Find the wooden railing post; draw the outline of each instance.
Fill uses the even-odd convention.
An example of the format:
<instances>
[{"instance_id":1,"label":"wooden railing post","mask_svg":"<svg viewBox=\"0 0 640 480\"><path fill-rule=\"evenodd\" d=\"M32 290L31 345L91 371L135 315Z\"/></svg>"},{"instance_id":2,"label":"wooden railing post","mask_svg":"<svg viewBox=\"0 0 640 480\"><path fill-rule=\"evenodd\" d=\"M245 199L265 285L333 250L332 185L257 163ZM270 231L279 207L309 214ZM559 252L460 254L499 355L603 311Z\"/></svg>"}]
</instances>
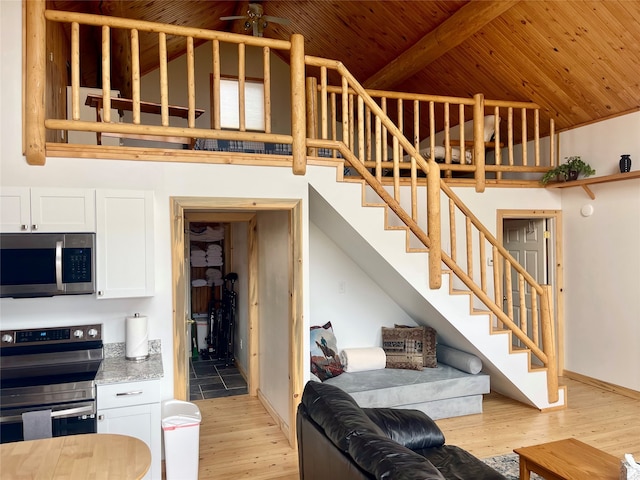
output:
<instances>
[{"instance_id":1,"label":"wooden railing post","mask_svg":"<svg viewBox=\"0 0 640 480\"><path fill-rule=\"evenodd\" d=\"M316 77L308 77L306 80L306 109L307 131L307 138L312 139L317 139L317 122L318 118L317 97L318 97L317 88L318 83ZM317 148L313 148L309 147L307 154L311 156L317 156Z\"/></svg>"},{"instance_id":2,"label":"wooden railing post","mask_svg":"<svg viewBox=\"0 0 640 480\"><path fill-rule=\"evenodd\" d=\"M306 172L306 126L305 75L304 38L301 34L293 34L291 38L290 63L291 85L292 123L291 127L292 139L292 169L294 174L303 176Z\"/></svg>"},{"instance_id":3,"label":"wooden railing post","mask_svg":"<svg viewBox=\"0 0 640 480\"><path fill-rule=\"evenodd\" d=\"M541 285L543 292L540 300L542 339L542 344L543 350L547 357L547 377L548 399L550 403L555 403L559 400L558 385L558 375L554 328L551 304L552 300L552 287L549 285Z\"/></svg>"},{"instance_id":4,"label":"wooden railing post","mask_svg":"<svg viewBox=\"0 0 640 480\"><path fill-rule=\"evenodd\" d=\"M45 0L34 0L25 2L26 28L26 67L24 127L24 151L28 165L45 165L45 146L46 142L45 119L46 59L46 41Z\"/></svg>"},{"instance_id":5,"label":"wooden railing post","mask_svg":"<svg viewBox=\"0 0 640 480\"><path fill-rule=\"evenodd\" d=\"M474 156L475 170L476 192L480 193L484 192L486 182L484 136L484 94L476 94L474 97L474 116L473 120L474 138ZM463 128L461 124L461 129Z\"/></svg>"},{"instance_id":6,"label":"wooden railing post","mask_svg":"<svg viewBox=\"0 0 640 480\"><path fill-rule=\"evenodd\" d=\"M428 236L430 241L429 250L429 283L431 289L440 289L442 282L442 267L441 226L440 199L440 170L438 165L432 158L428 160L429 170L427 177L427 220Z\"/></svg>"}]
</instances>

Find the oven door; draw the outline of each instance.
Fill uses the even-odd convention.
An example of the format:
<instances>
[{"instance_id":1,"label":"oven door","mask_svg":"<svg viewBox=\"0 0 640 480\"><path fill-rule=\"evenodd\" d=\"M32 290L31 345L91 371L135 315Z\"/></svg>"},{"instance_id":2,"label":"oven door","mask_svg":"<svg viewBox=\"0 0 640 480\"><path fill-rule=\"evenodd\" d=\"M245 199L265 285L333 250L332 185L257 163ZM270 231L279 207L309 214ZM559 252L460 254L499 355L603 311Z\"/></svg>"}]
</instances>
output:
<instances>
[{"instance_id":1,"label":"oven door","mask_svg":"<svg viewBox=\"0 0 640 480\"><path fill-rule=\"evenodd\" d=\"M19 441L23 440L23 432L22 413L36 410L51 409L52 423L52 434L54 437L97 432L96 406L94 400L69 403L59 405L43 407L27 407L3 409L0 412L0 443L5 443Z\"/></svg>"}]
</instances>

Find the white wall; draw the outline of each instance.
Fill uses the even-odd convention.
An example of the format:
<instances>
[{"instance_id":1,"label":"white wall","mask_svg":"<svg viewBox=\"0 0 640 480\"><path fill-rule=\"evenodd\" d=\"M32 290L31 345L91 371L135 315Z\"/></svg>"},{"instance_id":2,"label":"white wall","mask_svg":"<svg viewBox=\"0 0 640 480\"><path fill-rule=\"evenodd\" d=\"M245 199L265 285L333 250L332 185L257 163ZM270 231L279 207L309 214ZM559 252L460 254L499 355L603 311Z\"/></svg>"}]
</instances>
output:
<instances>
[{"instance_id":1,"label":"white wall","mask_svg":"<svg viewBox=\"0 0 640 480\"><path fill-rule=\"evenodd\" d=\"M231 271L238 274L238 280L235 286L235 290L237 294L237 318L235 334L235 353L238 366L245 372L248 373L248 312L249 308L248 281L249 272L248 265L249 252L248 237L248 222L235 222L231 224L231 238L232 260Z\"/></svg>"},{"instance_id":2,"label":"white wall","mask_svg":"<svg viewBox=\"0 0 640 480\"><path fill-rule=\"evenodd\" d=\"M289 211L272 211L268 212L259 212L257 217L258 247L258 271L259 283L258 292L259 338L260 390L288 427L290 407L289 380L290 351L289 347L290 331L290 273L292 268L291 253Z\"/></svg>"},{"instance_id":3,"label":"white wall","mask_svg":"<svg viewBox=\"0 0 640 480\"><path fill-rule=\"evenodd\" d=\"M337 345L340 350L346 348L382 346L381 326L391 327L395 324L416 325L416 323L398 304L394 302L380 285L384 283L384 279L372 279L330 238L321 231L314 223L310 223L310 307L312 318L311 325L323 325L330 320L337 340Z\"/></svg>"},{"instance_id":4,"label":"white wall","mask_svg":"<svg viewBox=\"0 0 640 480\"><path fill-rule=\"evenodd\" d=\"M596 197L592 201L581 188L562 189L562 205L564 217L565 287L565 310L567 345L565 369L584 375L640 391L640 178L612 183L589 185ZM561 158L578 154L596 170L596 177L619 173L618 162L621 154L631 154L632 171L640 170L640 111L631 114L561 133ZM593 206L593 214L587 218L581 215L581 208L586 205Z\"/></svg>"}]
</instances>

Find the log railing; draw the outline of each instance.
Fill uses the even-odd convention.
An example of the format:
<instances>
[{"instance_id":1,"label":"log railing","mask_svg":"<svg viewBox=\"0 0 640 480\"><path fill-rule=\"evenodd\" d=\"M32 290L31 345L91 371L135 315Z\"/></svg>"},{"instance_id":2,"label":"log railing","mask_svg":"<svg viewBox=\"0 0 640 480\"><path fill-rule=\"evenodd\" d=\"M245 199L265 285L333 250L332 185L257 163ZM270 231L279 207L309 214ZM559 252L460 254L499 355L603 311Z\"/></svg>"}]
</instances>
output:
<instances>
[{"instance_id":1,"label":"log railing","mask_svg":"<svg viewBox=\"0 0 640 480\"><path fill-rule=\"evenodd\" d=\"M294 173L305 174L307 158L319 148L333 149L382 199L412 233L429 251L429 288L440 288L443 263L496 318L496 326L505 326L548 370L549 402L557 402L558 394L550 288L537 284L461 201L447 184L453 172L473 172L476 190L483 191L486 181L485 172L495 171L495 181L514 171L534 173L544 171L555 163L553 123L550 128L550 150L546 165L540 156L539 117L536 105L485 100L481 94L468 99L366 91L340 62L304 55L303 37L294 34L290 42L110 17L45 10L43 1L27 1L27 58L25 139L27 162L43 166L46 153L45 129L82 131L138 135L179 136L193 138L243 140L290 144L292 148L291 163ZM195 124L194 46L196 41L211 41L214 77L220 76L220 41L235 44L238 52L239 86L244 83L244 51L247 46L263 48L265 91L265 132L248 131L243 123L244 97L239 91L240 128L234 131L221 129L218 108L214 107L211 128L197 128ZM46 21L68 22L71 34L71 118L45 118L44 104L46 79L45 56ZM102 32L102 84L103 122L79 121L79 25L101 26ZM109 34L114 27L129 31L132 48L132 123L110 122L111 60ZM160 54L160 125L142 124L138 36L141 31L157 34ZM187 63L187 126L171 126L169 119L166 34L185 37ZM291 68L291 134L275 134L271 132L270 66L268 61L270 49L278 49L289 57ZM437 125L442 125L446 155L443 164L436 163L432 155L426 159L420 154L420 109L427 110L431 153L436 146ZM506 117L506 139L501 138L502 130L496 129L494 165L486 165L482 119L488 112L496 117ZM459 132L460 164L452 164L451 111L456 112L458 125L462 125L467 115L465 109L470 109L474 132L467 140L462 127ZM411 102L415 116L410 142L403 128L405 102ZM527 312L521 321L514 311L513 290ZM521 133L532 130L533 156L529 155L527 133L515 134L518 114ZM494 279L486 276L487 251L491 252L494 265ZM220 105L220 87L214 78L212 105ZM395 123L390 116L386 104L392 98L396 101ZM328 86L329 71L340 78L340 87ZM443 195L448 199L448 215L441 215L440 202ZM305 80L308 69L320 69L318 77ZM473 149L473 162L464 161L466 148ZM111 147L123 153L117 158L126 158L125 147ZM179 162L186 153L176 150L176 158ZM528 125L531 110L533 129ZM503 292L504 282L512 287ZM420 212L426 210L426 223Z\"/></svg>"},{"instance_id":2,"label":"log railing","mask_svg":"<svg viewBox=\"0 0 640 480\"><path fill-rule=\"evenodd\" d=\"M373 90L366 90L381 110L390 117L403 135L411 140L416 151L429 147L430 158L434 159L438 148L444 149L444 157L438 160L444 178L454 185L465 174L472 177L478 192L483 191L487 183L534 186L540 174L557 165L555 129L553 118L547 126L541 126L538 104L528 102L511 102L485 99L481 94L465 98ZM400 170L400 176L405 178L412 167L409 152L402 148L395 150L385 127L379 132L374 130L370 109L366 106L360 117L364 117L361 131L357 119L359 115L354 106L354 92L350 91L346 101L336 102L336 97L342 93L342 87L323 84L317 86L319 100L312 95L318 81L309 77L307 95L319 117L310 121L308 132L309 138L333 139L348 139L347 145L356 153L356 149L363 148L363 154L355 154L367 167L373 169L379 179L382 171L388 178ZM485 141L483 117L491 118L496 127L493 139ZM543 129L545 133L547 145L543 146L540 133ZM381 152L374 149L378 139L382 145ZM452 151L455 147L459 160L454 160ZM348 112L347 118L338 116L340 111ZM472 124L472 129L464 128L465 121ZM318 77L327 79L321 70ZM489 163L486 151L491 151Z\"/></svg>"},{"instance_id":3,"label":"log railing","mask_svg":"<svg viewBox=\"0 0 640 480\"><path fill-rule=\"evenodd\" d=\"M26 2L28 41L27 56L31 65L29 78L31 91L45 95L44 87L46 80L44 51L45 21L68 24L71 33L70 58L71 118L44 118L44 110L34 105L32 109L28 105L25 138L27 161L31 164L44 165L46 137L42 126L49 130L98 132L125 137L139 138L150 137L164 138L217 139L266 142L292 145L293 169L295 173L304 173L306 163L304 142L306 123L304 112L304 59L303 40L300 35L293 35L291 41L273 40L256 37L105 16L75 13L44 9L44 1ZM80 121L80 107L84 100L80 96L80 38L79 31L81 26L101 27L102 45L101 57L102 121ZM112 58L110 50L111 36L114 29L128 31L131 47L131 122L116 122L111 117L111 80ZM271 50L277 50L291 62L292 100L296 106L292 108L292 134L276 134L271 131L272 118L270 88L271 77L270 54ZM141 113L141 84L139 54L139 37L141 32L157 35L160 80L159 91L159 123L144 122ZM184 37L187 65L187 126L170 125L169 113L170 109L167 46L167 35ZM245 51L248 46L263 48L264 112L264 132L248 131L245 122ZM238 106L239 128L234 131L222 128L220 121L220 43L228 43L236 46L238 62ZM196 87L194 79L195 61L194 45L202 42L211 42L213 83L211 90L212 119L210 128L196 127Z\"/></svg>"},{"instance_id":4,"label":"log railing","mask_svg":"<svg viewBox=\"0 0 640 480\"><path fill-rule=\"evenodd\" d=\"M429 251L430 288L440 282L441 261L487 310L496 320L495 328L508 328L522 345L531 351L533 364L544 365L547 369L549 402L553 403L558 401L558 384L555 351L550 287L540 285L509 253L440 177L440 169L434 158L424 159L418 150L417 139L412 143L403 135L401 121L398 126L387 116L384 99L379 103L355 80L340 62L307 56L306 65L319 69L319 79L307 79L310 106L308 110L309 123L307 145L311 152L317 148L334 149L385 203L409 230ZM482 95L477 95L474 100L457 100L461 113L465 105L473 106L474 169L482 170L484 154L483 123L484 112ZM435 145L435 102L441 98L428 98L431 152ZM409 185L403 189L400 184L400 161L403 151L409 156ZM427 223L421 227L419 195L424 190L426 194ZM330 69L339 74L342 87L338 90L326 85ZM382 170L386 166L390 169L394 181L390 193L382 182ZM449 215L440 217L440 191L449 199ZM493 279L487 278L488 250L495 267ZM508 117L509 152L513 151L512 116ZM512 294L516 290L523 314L514 311ZM426 175L426 189L418 187L418 174ZM448 131L445 135L445 147L451 146ZM445 116L452 99L445 99ZM510 285L503 301L503 284ZM499 105L494 105L494 115L499 115ZM391 152L385 153L386 144L391 144ZM513 154L509 153L509 161L513 162ZM402 119L400 106L397 118ZM460 141L464 146L464 132Z\"/></svg>"}]
</instances>

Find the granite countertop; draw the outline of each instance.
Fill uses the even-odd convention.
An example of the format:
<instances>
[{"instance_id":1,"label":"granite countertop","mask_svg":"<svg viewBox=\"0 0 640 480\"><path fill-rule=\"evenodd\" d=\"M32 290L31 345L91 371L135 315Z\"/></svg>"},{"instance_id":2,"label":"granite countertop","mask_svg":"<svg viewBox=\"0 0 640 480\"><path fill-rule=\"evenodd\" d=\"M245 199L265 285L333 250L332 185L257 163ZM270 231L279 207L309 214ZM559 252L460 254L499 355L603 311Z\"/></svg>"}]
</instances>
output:
<instances>
[{"instance_id":1,"label":"granite countertop","mask_svg":"<svg viewBox=\"0 0 640 480\"><path fill-rule=\"evenodd\" d=\"M105 357L95 379L96 385L103 385L117 383L141 381L158 379L163 377L163 371L162 358L159 340L153 340L149 342L149 356L146 360L140 361L132 361L125 358L125 343L107 344L104 345L104 351Z\"/></svg>"}]
</instances>

